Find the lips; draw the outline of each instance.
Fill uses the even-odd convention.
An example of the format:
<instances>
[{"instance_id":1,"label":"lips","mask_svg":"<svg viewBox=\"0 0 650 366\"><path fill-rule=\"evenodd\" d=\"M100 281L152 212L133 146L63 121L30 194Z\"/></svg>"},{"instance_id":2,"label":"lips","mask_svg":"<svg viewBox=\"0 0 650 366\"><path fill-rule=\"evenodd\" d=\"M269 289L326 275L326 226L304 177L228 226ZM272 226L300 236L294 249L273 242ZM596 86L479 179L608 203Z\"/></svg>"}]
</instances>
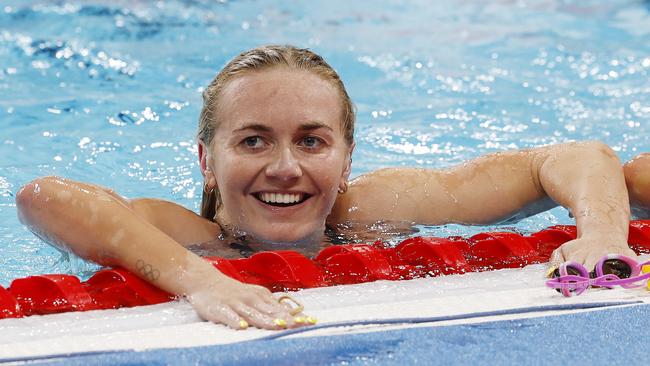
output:
<instances>
[{"instance_id":1,"label":"lips","mask_svg":"<svg viewBox=\"0 0 650 366\"><path fill-rule=\"evenodd\" d=\"M288 207L300 204L310 198L312 196L310 194L299 192L257 192L252 194L256 199L266 204L277 207Z\"/></svg>"}]
</instances>

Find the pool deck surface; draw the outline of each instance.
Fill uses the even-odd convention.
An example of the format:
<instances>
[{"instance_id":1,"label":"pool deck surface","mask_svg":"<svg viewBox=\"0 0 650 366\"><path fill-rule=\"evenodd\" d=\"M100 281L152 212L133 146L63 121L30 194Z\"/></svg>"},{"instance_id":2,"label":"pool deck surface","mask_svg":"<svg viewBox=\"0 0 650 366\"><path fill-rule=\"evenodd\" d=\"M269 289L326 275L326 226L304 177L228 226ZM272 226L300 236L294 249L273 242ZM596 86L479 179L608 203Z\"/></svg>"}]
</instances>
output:
<instances>
[{"instance_id":1,"label":"pool deck surface","mask_svg":"<svg viewBox=\"0 0 650 366\"><path fill-rule=\"evenodd\" d=\"M191 364L271 364L275 365L352 364L428 364L432 362L451 364L546 364L560 360L572 360L587 364L633 364L642 360L641 345L647 343L641 332L650 326L650 292L647 288L631 289L590 289L582 296L566 298L544 286L545 265L534 265L524 268L402 281L388 281L302 290L291 295L305 305L306 313L319 318L319 326L297 334L252 329L238 331L200 320L186 301L133 308L70 313L0 320L0 363L88 365ZM384 324L395 318L409 318L417 323ZM626 305L579 309L590 304L610 305L622 302ZM379 324L351 325L351 322L370 320Z\"/></svg>"}]
</instances>

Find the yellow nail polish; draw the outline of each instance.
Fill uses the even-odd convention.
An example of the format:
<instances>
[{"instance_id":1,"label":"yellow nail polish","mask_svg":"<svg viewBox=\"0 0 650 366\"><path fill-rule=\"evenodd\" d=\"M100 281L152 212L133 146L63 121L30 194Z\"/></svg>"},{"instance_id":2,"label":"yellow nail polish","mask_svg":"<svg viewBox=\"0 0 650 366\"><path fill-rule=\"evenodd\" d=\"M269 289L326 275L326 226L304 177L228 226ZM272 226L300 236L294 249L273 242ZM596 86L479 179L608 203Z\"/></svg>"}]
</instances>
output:
<instances>
[{"instance_id":1,"label":"yellow nail polish","mask_svg":"<svg viewBox=\"0 0 650 366\"><path fill-rule=\"evenodd\" d=\"M239 322L239 326L241 330L247 329L249 326L248 322L244 320L240 320Z\"/></svg>"},{"instance_id":2,"label":"yellow nail polish","mask_svg":"<svg viewBox=\"0 0 650 366\"><path fill-rule=\"evenodd\" d=\"M548 278L552 278L555 271L558 267L554 265L554 266L549 267L546 273L546 277Z\"/></svg>"},{"instance_id":3,"label":"yellow nail polish","mask_svg":"<svg viewBox=\"0 0 650 366\"><path fill-rule=\"evenodd\" d=\"M277 318L273 320L274 324L280 327L286 328L287 326L287 324L285 320L283 319Z\"/></svg>"},{"instance_id":4,"label":"yellow nail polish","mask_svg":"<svg viewBox=\"0 0 650 366\"><path fill-rule=\"evenodd\" d=\"M300 324L308 322L307 321L307 319L305 317L301 316L295 316L297 317L293 317L293 321L296 323Z\"/></svg>"},{"instance_id":5,"label":"yellow nail polish","mask_svg":"<svg viewBox=\"0 0 650 366\"><path fill-rule=\"evenodd\" d=\"M317 319L313 317L309 316L308 316L305 318L308 323L313 325L317 323Z\"/></svg>"}]
</instances>

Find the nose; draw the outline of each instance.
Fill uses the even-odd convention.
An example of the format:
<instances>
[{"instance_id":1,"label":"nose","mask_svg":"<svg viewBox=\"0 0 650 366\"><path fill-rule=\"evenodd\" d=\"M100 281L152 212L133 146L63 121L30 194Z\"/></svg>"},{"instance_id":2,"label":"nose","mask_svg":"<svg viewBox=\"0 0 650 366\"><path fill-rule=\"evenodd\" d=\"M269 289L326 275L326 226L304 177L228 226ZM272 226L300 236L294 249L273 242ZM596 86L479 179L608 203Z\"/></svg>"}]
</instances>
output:
<instances>
[{"instance_id":1,"label":"nose","mask_svg":"<svg viewBox=\"0 0 650 366\"><path fill-rule=\"evenodd\" d=\"M302 176L302 170L298 161L295 157L293 151L289 148L283 148L274 155L273 160L267 165L266 172L266 176L284 180L290 180Z\"/></svg>"}]
</instances>

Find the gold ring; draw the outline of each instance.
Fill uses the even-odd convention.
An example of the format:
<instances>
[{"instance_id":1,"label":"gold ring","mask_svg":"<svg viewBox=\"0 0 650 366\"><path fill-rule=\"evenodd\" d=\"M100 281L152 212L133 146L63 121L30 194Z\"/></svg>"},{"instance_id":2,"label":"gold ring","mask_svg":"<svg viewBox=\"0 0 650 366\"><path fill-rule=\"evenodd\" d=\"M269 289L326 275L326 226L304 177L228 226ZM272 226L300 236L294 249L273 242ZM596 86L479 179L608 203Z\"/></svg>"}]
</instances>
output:
<instances>
[{"instance_id":1,"label":"gold ring","mask_svg":"<svg viewBox=\"0 0 650 366\"><path fill-rule=\"evenodd\" d=\"M303 312L304 308L304 306L294 299L288 295L283 295L278 298L278 303L283 304L283 302L289 302L289 304L292 308L289 312L290 316L294 316Z\"/></svg>"}]
</instances>

